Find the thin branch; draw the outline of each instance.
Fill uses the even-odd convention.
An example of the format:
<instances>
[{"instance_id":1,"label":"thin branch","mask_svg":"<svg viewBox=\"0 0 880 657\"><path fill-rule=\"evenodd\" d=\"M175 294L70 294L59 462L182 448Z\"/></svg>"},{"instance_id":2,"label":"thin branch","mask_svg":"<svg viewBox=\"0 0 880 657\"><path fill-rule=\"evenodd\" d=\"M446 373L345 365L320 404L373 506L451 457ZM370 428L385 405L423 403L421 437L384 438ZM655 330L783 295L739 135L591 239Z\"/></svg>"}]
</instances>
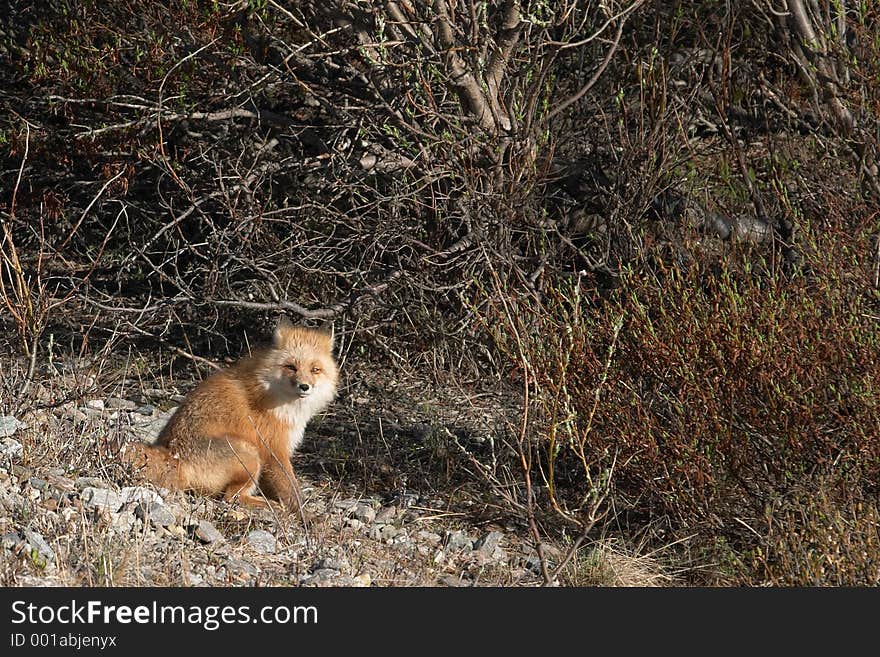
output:
<instances>
[{"instance_id":1,"label":"thin branch","mask_svg":"<svg viewBox=\"0 0 880 657\"><path fill-rule=\"evenodd\" d=\"M577 92L549 112L543 121L548 122L582 98L597 82L609 64L619 45L625 23L625 21L621 20L613 42L601 64L585 85Z\"/></svg>"}]
</instances>

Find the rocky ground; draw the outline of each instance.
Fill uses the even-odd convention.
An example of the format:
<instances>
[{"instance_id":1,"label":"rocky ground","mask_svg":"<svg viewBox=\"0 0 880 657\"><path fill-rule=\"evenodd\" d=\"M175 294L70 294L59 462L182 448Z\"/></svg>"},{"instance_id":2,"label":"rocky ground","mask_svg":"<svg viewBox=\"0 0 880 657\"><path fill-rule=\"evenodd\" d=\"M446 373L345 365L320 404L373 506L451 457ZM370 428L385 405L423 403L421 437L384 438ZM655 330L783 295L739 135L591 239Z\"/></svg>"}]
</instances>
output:
<instances>
[{"instance_id":1,"label":"rocky ground","mask_svg":"<svg viewBox=\"0 0 880 657\"><path fill-rule=\"evenodd\" d=\"M542 582L540 562L526 524L467 493L467 477L442 472L452 464L447 436L484 444L477 431L447 417L445 422L421 412L396 413L386 405L381 413L375 408L377 386L354 381L344 390L329 417L316 420L308 429L305 450L293 461L304 493L306 520L271 510L253 510L218 500L153 487L135 479L112 454L119 441L153 439L182 398L182 391L149 388L133 393L134 380L123 380L126 396L98 396L67 401L58 389L38 390L37 396L52 400L37 409L0 418L0 584L16 586L83 585L120 586L413 586L536 585ZM561 584L665 584L672 581L648 559L629 556L606 541L585 550L560 577ZM551 561L560 559L567 546L564 540L543 546ZM402 408L415 409L399 390L394 396ZM470 403L468 417L480 409Z\"/></svg>"}]
</instances>

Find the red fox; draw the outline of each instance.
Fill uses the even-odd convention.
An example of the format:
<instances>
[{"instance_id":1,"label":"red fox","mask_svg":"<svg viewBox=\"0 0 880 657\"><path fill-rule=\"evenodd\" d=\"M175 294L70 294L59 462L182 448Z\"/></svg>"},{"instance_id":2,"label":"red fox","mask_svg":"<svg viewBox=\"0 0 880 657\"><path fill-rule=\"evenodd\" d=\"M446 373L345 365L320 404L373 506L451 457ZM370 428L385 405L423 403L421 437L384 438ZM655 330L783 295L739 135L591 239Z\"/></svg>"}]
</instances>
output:
<instances>
[{"instance_id":1,"label":"red fox","mask_svg":"<svg viewBox=\"0 0 880 657\"><path fill-rule=\"evenodd\" d=\"M326 408L336 395L338 371L333 355L333 332L295 326L283 317L276 326L272 345L210 376L189 393L161 432L155 444L132 443L126 447L125 458L145 474L155 485L210 494L223 494L225 499L255 506L268 506L268 501L255 495L258 487L265 495L276 498L293 511L298 507L299 492L290 461L293 452L302 442L306 425L313 416Z\"/></svg>"}]
</instances>

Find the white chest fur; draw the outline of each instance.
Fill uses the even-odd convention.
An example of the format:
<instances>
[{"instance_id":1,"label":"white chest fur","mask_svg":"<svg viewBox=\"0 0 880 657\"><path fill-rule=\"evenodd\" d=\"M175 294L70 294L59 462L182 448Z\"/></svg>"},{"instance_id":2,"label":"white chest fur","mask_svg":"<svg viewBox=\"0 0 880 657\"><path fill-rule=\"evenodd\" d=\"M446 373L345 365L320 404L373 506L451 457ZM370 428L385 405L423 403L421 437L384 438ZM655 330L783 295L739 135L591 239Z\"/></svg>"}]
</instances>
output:
<instances>
[{"instance_id":1,"label":"white chest fur","mask_svg":"<svg viewBox=\"0 0 880 657\"><path fill-rule=\"evenodd\" d=\"M329 394L319 394L323 391L317 390L312 394L277 406L273 410L277 418L288 426L288 439L289 449L292 454L302 443L306 426L312 417L326 407L332 398L332 390Z\"/></svg>"}]
</instances>

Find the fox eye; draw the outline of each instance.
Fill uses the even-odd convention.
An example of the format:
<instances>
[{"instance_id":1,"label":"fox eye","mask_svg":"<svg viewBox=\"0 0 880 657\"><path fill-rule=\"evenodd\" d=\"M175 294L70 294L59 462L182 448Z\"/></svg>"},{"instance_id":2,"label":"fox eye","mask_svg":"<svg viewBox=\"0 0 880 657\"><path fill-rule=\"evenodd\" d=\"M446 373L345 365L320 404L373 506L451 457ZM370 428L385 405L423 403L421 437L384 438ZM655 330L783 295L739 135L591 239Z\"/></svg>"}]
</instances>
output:
<instances>
[{"instance_id":1,"label":"fox eye","mask_svg":"<svg viewBox=\"0 0 880 657\"><path fill-rule=\"evenodd\" d=\"M289 363L282 366L287 370L295 373L297 371L297 367L295 364Z\"/></svg>"},{"instance_id":2,"label":"fox eye","mask_svg":"<svg viewBox=\"0 0 880 657\"><path fill-rule=\"evenodd\" d=\"M312 367L311 369L311 373L313 374L317 374L321 373L321 369L318 367Z\"/></svg>"}]
</instances>

